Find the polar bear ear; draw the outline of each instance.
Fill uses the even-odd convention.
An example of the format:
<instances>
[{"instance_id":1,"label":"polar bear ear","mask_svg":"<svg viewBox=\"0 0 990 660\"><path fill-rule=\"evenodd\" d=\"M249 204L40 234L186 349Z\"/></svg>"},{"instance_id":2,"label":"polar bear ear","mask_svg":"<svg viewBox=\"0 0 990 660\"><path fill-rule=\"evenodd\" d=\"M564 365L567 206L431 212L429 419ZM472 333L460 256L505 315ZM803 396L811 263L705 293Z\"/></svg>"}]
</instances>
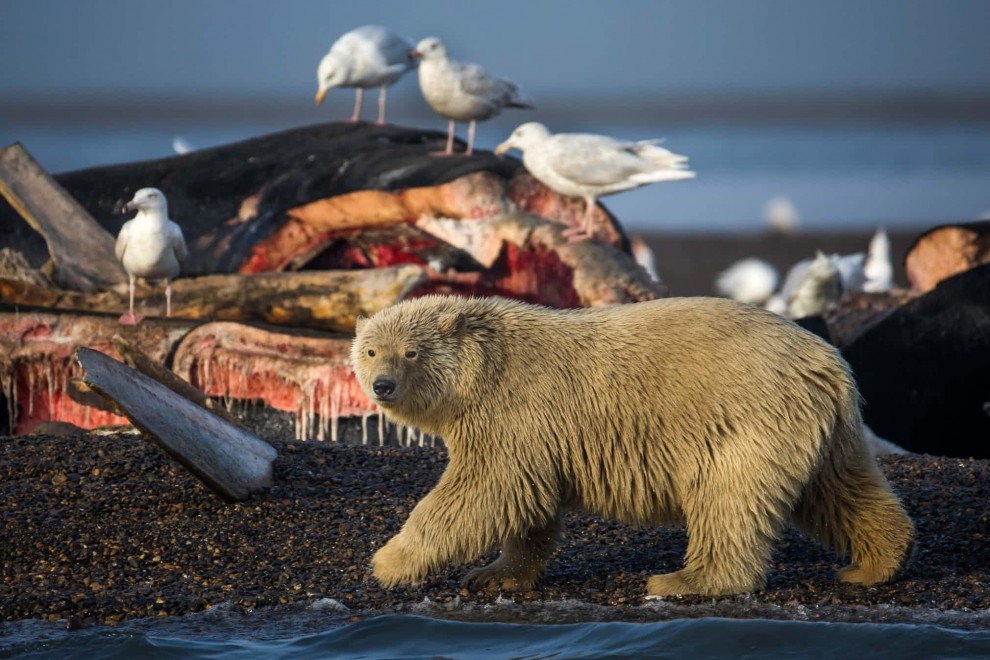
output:
<instances>
[{"instance_id":1,"label":"polar bear ear","mask_svg":"<svg viewBox=\"0 0 990 660\"><path fill-rule=\"evenodd\" d=\"M359 315L356 320L356 325L355 327L356 333L360 333L363 327L366 323L368 319L364 316Z\"/></svg>"},{"instance_id":2,"label":"polar bear ear","mask_svg":"<svg viewBox=\"0 0 990 660\"><path fill-rule=\"evenodd\" d=\"M464 314L460 312L448 312L439 316L437 320L437 328L441 335L446 336L452 336L460 333L464 328L466 324L466 318Z\"/></svg>"}]
</instances>

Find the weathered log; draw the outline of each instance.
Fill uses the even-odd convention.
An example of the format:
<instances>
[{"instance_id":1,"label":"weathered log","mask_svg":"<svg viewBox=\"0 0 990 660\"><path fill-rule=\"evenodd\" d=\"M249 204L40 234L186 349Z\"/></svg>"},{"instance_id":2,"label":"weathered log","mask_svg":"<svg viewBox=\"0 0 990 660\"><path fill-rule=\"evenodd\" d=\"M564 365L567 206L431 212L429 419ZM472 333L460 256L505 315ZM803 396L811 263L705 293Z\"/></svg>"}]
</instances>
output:
<instances>
[{"instance_id":1,"label":"weathered log","mask_svg":"<svg viewBox=\"0 0 990 660\"><path fill-rule=\"evenodd\" d=\"M0 150L0 193L25 221L45 239L48 253L54 264L54 280L64 288L85 291L95 291L126 283L127 278L114 253L114 238L102 227L53 179L46 173L19 143ZM17 219L9 218L7 223L13 223Z\"/></svg>"},{"instance_id":2,"label":"weathered log","mask_svg":"<svg viewBox=\"0 0 990 660\"><path fill-rule=\"evenodd\" d=\"M174 458L225 500L238 501L272 484L273 463L278 454L272 446L241 428L215 415L149 377L97 351L81 348L77 350L77 360L85 372L84 379L88 385L115 403L147 438Z\"/></svg>"},{"instance_id":3,"label":"weathered log","mask_svg":"<svg viewBox=\"0 0 990 660\"><path fill-rule=\"evenodd\" d=\"M194 320L216 319L266 322L272 324L347 332L352 332L358 316L370 316L385 307L401 300L428 279L422 268L407 264L389 268L327 272L310 270L303 273L266 273L249 276L239 275L218 275L180 279L173 284L173 317ZM128 309L127 292L109 291L87 294L41 286L24 281L0 276L0 302L79 311L93 311L121 314ZM140 312L153 314L162 311L164 300L160 287L139 286L134 307Z\"/></svg>"},{"instance_id":4,"label":"weathered log","mask_svg":"<svg viewBox=\"0 0 990 660\"><path fill-rule=\"evenodd\" d=\"M180 378L165 367L147 356L139 349L119 335L115 335L111 341L117 349L124 363L128 366L144 374L193 403L204 408L233 425L239 425L237 421L222 407L188 382Z\"/></svg>"},{"instance_id":5,"label":"weathered log","mask_svg":"<svg viewBox=\"0 0 990 660\"><path fill-rule=\"evenodd\" d=\"M890 312L885 318L866 330L842 352L854 370L865 403L864 414L866 423L879 435L913 452L962 457L990 458L990 420L984 408L990 397L990 332L990 263L971 269L942 281L931 291Z\"/></svg>"},{"instance_id":6,"label":"weathered log","mask_svg":"<svg viewBox=\"0 0 990 660\"><path fill-rule=\"evenodd\" d=\"M930 291L942 280L984 263L990 262L990 221L943 225L936 227L920 235L908 251L905 260L906 274L912 288L922 293Z\"/></svg>"}]
</instances>

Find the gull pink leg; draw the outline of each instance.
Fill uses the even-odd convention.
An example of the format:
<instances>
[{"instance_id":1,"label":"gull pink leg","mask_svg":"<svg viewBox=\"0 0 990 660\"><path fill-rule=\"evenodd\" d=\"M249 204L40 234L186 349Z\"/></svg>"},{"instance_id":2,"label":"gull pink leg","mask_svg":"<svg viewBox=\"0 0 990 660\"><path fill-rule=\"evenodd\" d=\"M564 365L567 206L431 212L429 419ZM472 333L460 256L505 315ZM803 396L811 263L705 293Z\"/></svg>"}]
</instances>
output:
<instances>
[{"instance_id":1,"label":"gull pink leg","mask_svg":"<svg viewBox=\"0 0 990 660\"><path fill-rule=\"evenodd\" d=\"M468 135L468 143L466 152L465 156L471 156L473 152L473 143L475 138L476 122L474 119L469 122Z\"/></svg>"},{"instance_id":2,"label":"gull pink leg","mask_svg":"<svg viewBox=\"0 0 990 660\"><path fill-rule=\"evenodd\" d=\"M363 97L364 91L361 87L356 88L355 105L353 114L349 121L353 123L356 123L360 121L360 115L363 102Z\"/></svg>"},{"instance_id":3,"label":"gull pink leg","mask_svg":"<svg viewBox=\"0 0 990 660\"><path fill-rule=\"evenodd\" d=\"M445 151L441 151L431 152L431 155L438 156L449 156L453 155L453 144L455 129L455 124L454 120L449 120L448 131L448 136Z\"/></svg>"},{"instance_id":4,"label":"gull pink leg","mask_svg":"<svg viewBox=\"0 0 990 660\"><path fill-rule=\"evenodd\" d=\"M136 325L141 322L142 317L136 316L134 312L135 284L135 276L129 276L129 311L119 318L119 323L123 325Z\"/></svg>"},{"instance_id":5,"label":"gull pink leg","mask_svg":"<svg viewBox=\"0 0 990 660\"><path fill-rule=\"evenodd\" d=\"M377 123L379 125L385 125L385 113L387 90L387 86L382 86L380 89L379 100L378 98L379 113Z\"/></svg>"},{"instance_id":6,"label":"gull pink leg","mask_svg":"<svg viewBox=\"0 0 990 660\"><path fill-rule=\"evenodd\" d=\"M563 236L568 237L570 242L577 242L592 237L591 229L594 209L596 203L594 198L590 197L585 197L585 211L581 226L575 227L570 227L562 232Z\"/></svg>"}]
</instances>

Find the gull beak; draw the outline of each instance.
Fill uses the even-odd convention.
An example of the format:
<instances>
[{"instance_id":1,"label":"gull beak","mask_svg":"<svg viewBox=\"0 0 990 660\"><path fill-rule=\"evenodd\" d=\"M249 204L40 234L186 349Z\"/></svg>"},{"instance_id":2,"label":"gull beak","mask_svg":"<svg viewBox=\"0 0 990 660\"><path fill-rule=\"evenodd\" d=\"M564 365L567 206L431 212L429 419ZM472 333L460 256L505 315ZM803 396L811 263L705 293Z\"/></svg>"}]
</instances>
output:
<instances>
[{"instance_id":1,"label":"gull beak","mask_svg":"<svg viewBox=\"0 0 990 660\"><path fill-rule=\"evenodd\" d=\"M513 148L513 146L510 141L506 141L496 146L494 150L494 154L498 156L502 156L504 155Z\"/></svg>"},{"instance_id":2,"label":"gull beak","mask_svg":"<svg viewBox=\"0 0 990 660\"><path fill-rule=\"evenodd\" d=\"M122 214L137 210L138 208L137 204L132 200L128 202L123 206Z\"/></svg>"},{"instance_id":3,"label":"gull beak","mask_svg":"<svg viewBox=\"0 0 990 660\"><path fill-rule=\"evenodd\" d=\"M321 105L323 102L325 97L328 90L326 88L322 88L317 91L315 98L316 105Z\"/></svg>"},{"instance_id":4,"label":"gull beak","mask_svg":"<svg viewBox=\"0 0 990 660\"><path fill-rule=\"evenodd\" d=\"M408 57L414 60L422 57L422 53L421 52L417 50L412 50L408 55Z\"/></svg>"}]
</instances>

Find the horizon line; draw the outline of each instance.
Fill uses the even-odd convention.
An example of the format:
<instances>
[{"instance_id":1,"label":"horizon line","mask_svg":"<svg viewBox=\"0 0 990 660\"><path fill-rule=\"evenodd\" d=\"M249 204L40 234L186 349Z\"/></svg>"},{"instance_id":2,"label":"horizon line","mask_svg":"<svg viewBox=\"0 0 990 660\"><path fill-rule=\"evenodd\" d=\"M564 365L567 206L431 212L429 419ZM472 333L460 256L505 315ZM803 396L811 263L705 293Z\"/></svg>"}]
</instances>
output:
<instances>
[{"instance_id":1,"label":"horizon line","mask_svg":"<svg viewBox=\"0 0 990 660\"><path fill-rule=\"evenodd\" d=\"M692 124L731 123L763 124L790 123L894 122L907 123L990 122L990 92L970 91L932 93L919 91L885 92L759 92L651 95L621 94L603 96L560 93L538 102L537 109L548 122L572 124L607 118L609 123L634 125L647 123ZM26 94L0 99L0 121L25 125L73 124L88 127L107 124L126 125L166 121L221 121L225 123L268 121L307 121L326 117L326 111L315 108L310 98L286 94L264 95L247 93L169 94L115 90L103 93L69 94ZM401 106L390 114L412 123L436 115L421 101L415 104L402 103L410 94L404 90L389 96Z\"/></svg>"}]
</instances>

